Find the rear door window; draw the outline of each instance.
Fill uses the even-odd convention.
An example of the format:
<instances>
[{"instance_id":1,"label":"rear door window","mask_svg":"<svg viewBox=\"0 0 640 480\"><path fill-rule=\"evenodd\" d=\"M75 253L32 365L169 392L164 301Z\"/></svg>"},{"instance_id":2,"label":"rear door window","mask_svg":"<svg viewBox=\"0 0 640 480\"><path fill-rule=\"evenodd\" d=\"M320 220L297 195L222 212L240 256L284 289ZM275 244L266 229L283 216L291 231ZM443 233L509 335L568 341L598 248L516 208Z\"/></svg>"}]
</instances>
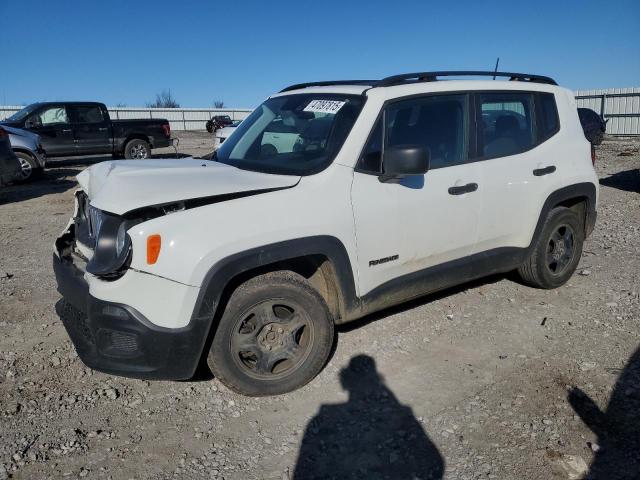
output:
<instances>
[{"instance_id":1,"label":"rear door window","mask_svg":"<svg viewBox=\"0 0 640 480\"><path fill-rule=\"evenodd\" d=\"M104 120L102 109L98 106L73 106L74 118L74 123L102 123Z\"/></svg>"},{"instance_id":2,"label":"rear door window","mask_svg":"<svg viewBox=\"0 0 640 480\"><path fill-rule=\"evenodd\" d=\"M480 158L493 158L514 155L531 149L536 144L536 137L534 117L534 106L533 93L525 92L508 93L496 92L478 94L478 102L481 118L478 130L478 151Z\"/></svg>"}]
</instances>

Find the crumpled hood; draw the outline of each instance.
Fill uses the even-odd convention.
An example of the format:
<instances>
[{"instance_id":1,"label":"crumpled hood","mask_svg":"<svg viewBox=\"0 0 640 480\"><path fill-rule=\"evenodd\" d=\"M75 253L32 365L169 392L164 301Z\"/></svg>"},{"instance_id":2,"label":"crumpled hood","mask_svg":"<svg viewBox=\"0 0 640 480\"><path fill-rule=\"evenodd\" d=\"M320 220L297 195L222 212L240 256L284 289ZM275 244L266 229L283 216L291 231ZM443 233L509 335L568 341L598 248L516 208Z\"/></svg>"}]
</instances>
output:
<instances>
[{"instance_id":1,"label":"crumpled hood","mask_svg":"<svg viewBox=\"0 0 640 480\"><path fill-rule=\"evenodd\" d=\"M91 205L101 210L120 215L139 208L170 203L180 201L238 193L291 187L299 182L300 176L274 175L243 170L213 161L190 158L171 159L107 161L91 166L78 175L77 179L82 189L87 193Z\"/></svg>"}]
</instances>

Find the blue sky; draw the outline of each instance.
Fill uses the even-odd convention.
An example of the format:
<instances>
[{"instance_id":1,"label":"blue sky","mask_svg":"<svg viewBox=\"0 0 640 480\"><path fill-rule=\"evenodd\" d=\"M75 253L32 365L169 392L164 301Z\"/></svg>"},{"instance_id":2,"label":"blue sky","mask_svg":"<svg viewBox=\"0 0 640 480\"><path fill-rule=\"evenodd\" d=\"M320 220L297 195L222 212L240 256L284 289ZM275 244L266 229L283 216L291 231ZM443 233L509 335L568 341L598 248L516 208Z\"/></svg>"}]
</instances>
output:
<instances>
[{"instance_id":1,"label":"blue sky","mask_svg":"<svg viewBox=\"0 0 640 480\"><path fill-rule=\"evenodd\" d=\"M640 1L480 1L330 1L172 0L0 0L0 42L1 48L0 104L19 104L40 100L94 100L137 107L153 99L157 92L168 88L183 106L211 106L215 99L222 99L228 107L254 107L272 92L292 83L341 78L376 78L409 71L456 69L492 69L498 55L502 70L546 74L571 89L640 86Z\"/></svg>"}]
</instances>

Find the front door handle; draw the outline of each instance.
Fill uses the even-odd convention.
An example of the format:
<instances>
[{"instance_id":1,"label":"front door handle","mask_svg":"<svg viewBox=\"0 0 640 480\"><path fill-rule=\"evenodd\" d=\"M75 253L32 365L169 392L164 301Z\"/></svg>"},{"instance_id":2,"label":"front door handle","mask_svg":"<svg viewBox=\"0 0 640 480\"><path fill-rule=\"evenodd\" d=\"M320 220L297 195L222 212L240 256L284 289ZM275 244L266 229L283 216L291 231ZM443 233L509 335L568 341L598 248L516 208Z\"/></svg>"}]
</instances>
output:
<instances>
[{"instance_id":1,"label":"front door handle","mask_svg":"<svg viewBox=\"0 0 640 480\"><path fill-rule=\"evenodd\" d=\"M106 127L102 127L98 129L101 133L102 132L107 131L109 129Z\"/></svg>"},{"instance_id":2,"label":"front door handle","mask_svg":"<svg viewBox=\"0 0 640 480\"><path fill-rule=\"evenodd\" d=\"M453 186L448 189L448 193L452 195L460 195L476 191L478 188L478 184L476 183L471 183L461 186Z\"/></svg>"},{"instance_id":3,"label":"front door handle","mask_svg":"<svg viewBox=\"0 0 640 480\"><path fill-rule=\"evenodd\" d=\"M556 167L552 165L544 168L534 169L533 171L533 175L536 176L541 176L553 173L556 171Z\"/></svg>"},{"instance_id":4,"label":"front door handle","mask_svg":"<svg viewBox=\"0 0 640 480\"><path fill-rule=\"evenodd\" d=\"M63 129L62 132L64 133L68 133L72 132L72 129Z\"/></svg>"}]
</instances>

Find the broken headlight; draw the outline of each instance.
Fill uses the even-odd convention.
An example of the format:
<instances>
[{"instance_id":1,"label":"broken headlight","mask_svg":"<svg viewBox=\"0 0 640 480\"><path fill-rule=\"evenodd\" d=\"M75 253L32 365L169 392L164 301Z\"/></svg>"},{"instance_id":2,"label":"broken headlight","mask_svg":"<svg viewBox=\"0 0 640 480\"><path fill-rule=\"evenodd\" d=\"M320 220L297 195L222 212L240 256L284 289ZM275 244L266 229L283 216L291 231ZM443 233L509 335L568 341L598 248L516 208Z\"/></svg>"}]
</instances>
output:
<instances>
[{"instance_id":1,"label":"broken headlight","mask_svg":"<svg viewBox=\"0 0 640 480\"><path fill-rule=\"evenodd\" d=\"M116 277L121 275L124 269L130 262L131 240L126 231L138 222L130 220L90 207L89 213L90 223L90 234L95 240L94 254L85 267L88 272L96 276L107 277Z\"/></svg>"}]
</instances>

